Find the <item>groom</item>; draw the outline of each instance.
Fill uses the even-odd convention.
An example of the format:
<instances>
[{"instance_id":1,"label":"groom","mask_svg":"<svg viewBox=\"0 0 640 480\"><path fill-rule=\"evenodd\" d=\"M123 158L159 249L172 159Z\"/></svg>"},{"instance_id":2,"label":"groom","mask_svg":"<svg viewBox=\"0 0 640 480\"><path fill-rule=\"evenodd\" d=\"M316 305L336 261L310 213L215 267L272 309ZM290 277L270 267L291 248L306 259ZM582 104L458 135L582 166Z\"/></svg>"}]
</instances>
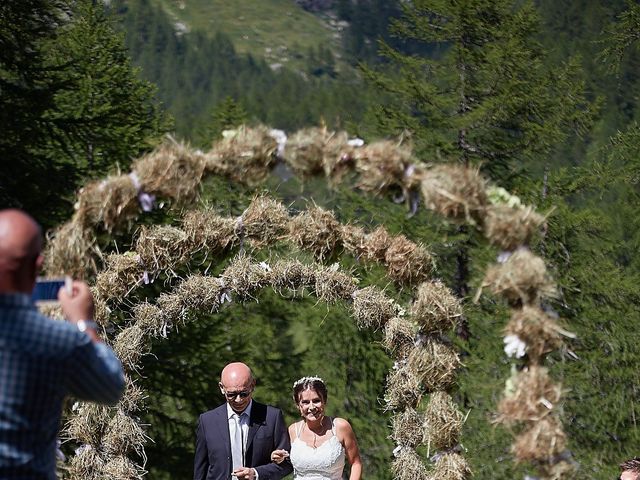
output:
<instances>
[{"instance_id":1,"label":"groom","mask_svg":"<svg viewBox=\"0 0 640 480\"><path fill-rule=\"evenodd\" d=\"M251 400L256 382L248 365L238 362L229 364L222 370L219 387L226 399L226 403L201 415L198 422L194 468L194 480L228 480L232 478L240 480L278 480L292 472L292 466L288 459L280 464L272 463L270 459L271 452L277 449L290 450L290 438L280 409Z\"/></svg>"}]
</instances>

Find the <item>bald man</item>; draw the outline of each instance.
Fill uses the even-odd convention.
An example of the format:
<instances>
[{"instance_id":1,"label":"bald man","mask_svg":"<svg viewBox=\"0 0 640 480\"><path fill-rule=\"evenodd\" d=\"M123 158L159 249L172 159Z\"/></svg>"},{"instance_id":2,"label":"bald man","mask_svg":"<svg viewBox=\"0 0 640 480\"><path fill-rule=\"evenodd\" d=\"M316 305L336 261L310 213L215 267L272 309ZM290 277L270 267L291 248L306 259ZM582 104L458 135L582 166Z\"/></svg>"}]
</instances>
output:
<instances>
[{"instance_id":1,"label":"bald man","mask_svg":"<svg viewBox=\"0 0 640 480\"><path fill-rule=\"evenodd\" d=\"M52 480L56 478L55 452L63 399L68 395L83 400L115 405L124 390L124 378L121 364L112 352L98 337L93 320L93 300L87 285L82 282L73 282L70 293L62 288L58 297L67 322L51 320L40 314L32 302L31 295L43 259L41 254L42 238L40 227L30 216L19 210L0 210L0 479Z\"/></svg>"},{"instance_id":2,"label":"bald man","mask_svg":"<svg viewBox=\"0 0 640 480\"><path fill-rule=\"evenodd\" d=\"M227 480L231 479L248 480L274 480L281 479L292 471L291 463L287 460L281 464L272 463L270 458L271 452L277 449L290 450L290 440L282 413L279 409L253 400L255 380L249 367L243 363L237 362L228 364L222 371L219 386L221 392L226 399L226 403L201 415L199 419L196 437L196 449L194 465L194 480Z\"/></svg>"}]
</instances>

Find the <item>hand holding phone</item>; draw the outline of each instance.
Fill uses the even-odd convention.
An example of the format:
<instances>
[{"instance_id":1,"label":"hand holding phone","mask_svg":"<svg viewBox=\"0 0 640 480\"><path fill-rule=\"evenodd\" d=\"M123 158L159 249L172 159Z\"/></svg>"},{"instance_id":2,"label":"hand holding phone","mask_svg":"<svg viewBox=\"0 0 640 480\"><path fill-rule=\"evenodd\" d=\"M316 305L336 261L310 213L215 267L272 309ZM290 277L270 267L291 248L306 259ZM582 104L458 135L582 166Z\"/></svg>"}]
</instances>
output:
<instances>
[{"instance_id":1,"label":"hand holding phone","mask_svg":"<svg viewBox=\"0 0 640 480\"><path fill-rule=\"evenodd\" d=\"M38 277L36 281L31 297L33 302L39 304L55 303L58 302L58 294L61 288L66 287L70 290L72 282L70 277L60 278L46 278Z\"/></svg>"}]
</instances>

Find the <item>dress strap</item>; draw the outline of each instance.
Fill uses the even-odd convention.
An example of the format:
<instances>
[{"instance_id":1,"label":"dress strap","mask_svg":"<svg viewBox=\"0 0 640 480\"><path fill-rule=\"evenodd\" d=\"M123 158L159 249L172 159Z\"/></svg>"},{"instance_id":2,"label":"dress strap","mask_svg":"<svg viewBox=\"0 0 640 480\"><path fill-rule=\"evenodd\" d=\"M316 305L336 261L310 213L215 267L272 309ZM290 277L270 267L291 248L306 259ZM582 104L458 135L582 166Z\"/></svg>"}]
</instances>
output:
<instances>
[{"instance_id":1,"label":"dress strap","mask_svg":"<svg viewBox=\"0 0 640 480\"><path fill-rule=\"evenodd\" d=\"M302 420L302 421L296 424L296 438L299 438L303 427L304 427L304 420Z\"/></svg>"},{"instance_id":2,"label":"dress strap","mask_svg":"<svg viewBox=\"0 0 640 480\"><path fill-rule=\"evenodd\" d=\"M335 421L335 417L330 417L331 419L331 424L332 428L331 429L334 436L337 436L336 432Z\"/></svg>"}]
</instances>

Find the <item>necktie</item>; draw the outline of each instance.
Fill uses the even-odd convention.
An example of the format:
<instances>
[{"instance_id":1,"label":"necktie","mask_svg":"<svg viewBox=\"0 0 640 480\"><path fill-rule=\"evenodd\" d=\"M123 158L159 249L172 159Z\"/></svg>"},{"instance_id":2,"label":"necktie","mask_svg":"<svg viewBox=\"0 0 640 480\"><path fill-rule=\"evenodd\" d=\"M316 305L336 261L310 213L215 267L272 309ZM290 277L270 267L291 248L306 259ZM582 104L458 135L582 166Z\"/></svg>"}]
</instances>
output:
<instances>
[{"instance_id":1,"label":"necktie","mask_svg":"<svg viewBox=\"0 0 640 480\"><path fill-rule=\"evenodd\" d=\"M235 422L235 428L233 433L232 431L231 440L232 460L233 470L238 468L243 467L244 459L243 460L244 454L243 435L241 422L240 415L234 413L232 417Z\"/></svg>"}]
</instances>

